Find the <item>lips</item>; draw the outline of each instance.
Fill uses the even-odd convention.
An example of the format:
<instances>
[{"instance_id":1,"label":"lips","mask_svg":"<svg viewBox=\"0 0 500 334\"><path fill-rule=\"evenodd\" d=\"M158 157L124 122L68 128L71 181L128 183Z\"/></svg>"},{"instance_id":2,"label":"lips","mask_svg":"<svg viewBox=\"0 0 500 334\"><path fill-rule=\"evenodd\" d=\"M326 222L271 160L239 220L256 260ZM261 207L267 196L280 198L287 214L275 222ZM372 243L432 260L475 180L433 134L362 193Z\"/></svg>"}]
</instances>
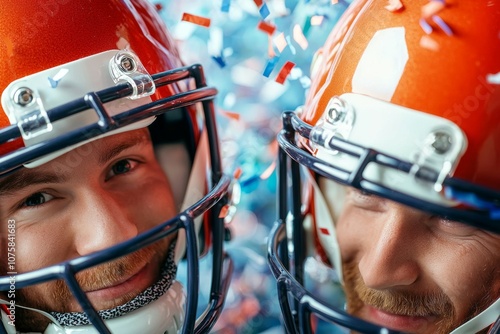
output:
<instances>
[{"instance_id":1,"label":"lips","mask_svg":"<svg viewBox=\"0 0 500 334\"><path fill-rule=\"evenodd\" d=\"M414 316L400 315L392 313L386 312L365 304L363 312L367 317L370 321L382 326L401 331L415 333L425 331L427 327L435 321L437 317L432 315L428 316Z\"/></svg>"},{"instance_id":2,"label":"lips","mask_svg":"<svg viewBox=\"0 0 500 334\"><path fill-rule=\"evenodd\" d=\"M150 270L151 262L142 267L135 273L109 286L87 292L87 295L90 300L113 300L126 295L132 294L136 295L151 285L155 279L154 270Z\"/></svg>"}]
</instances>

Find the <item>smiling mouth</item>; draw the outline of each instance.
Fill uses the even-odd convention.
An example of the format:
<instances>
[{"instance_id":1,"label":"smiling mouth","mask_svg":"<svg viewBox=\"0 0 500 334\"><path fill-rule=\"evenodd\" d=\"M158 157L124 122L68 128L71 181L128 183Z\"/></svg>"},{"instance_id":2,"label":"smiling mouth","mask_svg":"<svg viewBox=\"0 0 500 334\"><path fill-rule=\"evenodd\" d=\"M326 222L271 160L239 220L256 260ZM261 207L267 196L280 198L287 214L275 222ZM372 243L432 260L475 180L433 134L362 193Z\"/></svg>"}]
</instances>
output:
<instances>
[{"instance_id":1,"label":"smiling mouth","mask_svg":"<svg viewBox=\"0 0 500 334\"><path fill-rule=\"evenodd\" d=\"M362 312L369 320L381 326L382 326L406 332L420 332L426 329L428 325L436 321L437 316L433 315L423 316L406 315L398 314L393 313L376 308L369 305L365 305Z\"/></svg>"},{"instance_id":2,"label":"smiling mouth","mask_svg":"<svg viewBox=\"0 0 500 334\"><path fill-rule=\"evenodd\" d=\"M138 294L154 283L155 279L154 270L152 270L152 263L150 262L143 266L133 274L116 282L111 285L86 292L87 295L90 300L108 300L108 301Z\"/></svg>"},{"instance_id":3,"label":"smiling mouth","mask_svg":"<svg viewBox=\"0 0 500 334\"><path fill-rule=\"evenodd\" d=\"M113 288L125 283L130 280L131 280L140 273L144 270L147 264L145 264L145 265L141 267L132 274L127 277L125 277L107 286L93 289L86 291L86 293L89 293L102 290Z\"/></svg>"}]
</instances>

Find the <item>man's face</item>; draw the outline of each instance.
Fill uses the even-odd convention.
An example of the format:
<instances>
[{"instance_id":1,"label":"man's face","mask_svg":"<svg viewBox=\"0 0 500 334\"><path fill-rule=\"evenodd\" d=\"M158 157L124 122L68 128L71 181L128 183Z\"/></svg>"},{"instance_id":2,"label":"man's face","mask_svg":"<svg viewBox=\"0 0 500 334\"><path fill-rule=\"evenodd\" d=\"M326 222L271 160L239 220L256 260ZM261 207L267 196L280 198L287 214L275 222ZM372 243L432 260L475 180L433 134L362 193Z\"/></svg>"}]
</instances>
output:
<instances>
[{"instance_id":1,"label":"man's face","mask_svg":"<svg viewBox=\"0 0 500 334\"><path fill-rule=\"evenodd\" d=\"M462 224L445 220L393 202L349 188L346 192L344 207L336 223L339 243L343 260L345 288L349 312L365 320L394 329L412 333L448 333L483 310L500 296L500 236Z\"/></svg>"},{"instance_id":2,"label":"man's face","mask_svg":"<svg viewBox=\"0 0 500 334\"><path fill-rule=\"evenodd\" d=\"M14 220L16 227L16 272L21 273L37 269L104 249L129 239L174 216L175 209L168 181L156 160L147 129L142 129L112 136L89 143L34 169L24 169L5 179L0 179L0 216L3 221ZM151 285L157 280L171 240L170 238L109 263L91 268L77 274L77 279L96 309L108 309L127 302ZM63 312L82 311L64 283L52 281L16 291L16 303L51 311ZM0 260L2 275L6 275L6 256ZM22 324L22 319L16 318L16 324ZM7 234L2 230L2 238Z\"/></svg>"}]
</instances>

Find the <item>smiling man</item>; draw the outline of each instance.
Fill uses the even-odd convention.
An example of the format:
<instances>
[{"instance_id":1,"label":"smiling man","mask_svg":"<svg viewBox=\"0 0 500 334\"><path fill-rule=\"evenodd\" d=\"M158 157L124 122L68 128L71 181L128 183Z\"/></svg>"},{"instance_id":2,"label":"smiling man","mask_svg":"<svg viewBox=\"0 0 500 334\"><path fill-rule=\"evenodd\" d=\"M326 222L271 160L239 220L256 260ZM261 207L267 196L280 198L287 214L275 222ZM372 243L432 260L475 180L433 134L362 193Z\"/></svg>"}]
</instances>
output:
<instances>
[{"instance_id":1,"label":"smiling man","mask_svg":"<svg viewBox=\"0 0 500 334\"><path fill-rule=\"evenodd\" d=\"M3 2L0 17L4 43L0 53L4 60L0 65L1 110L0 115L0 297L0 333L146 333L209 332L220 314L229 282L232 266L224 251L224 217L220 213L227 203L230 180L222 173L213 105L216 90L206 86L201 66L184 67L169 35L154 7L149 2L140 0L106 1L82 0L67 2ZM199 288L198 258L210 251L212 259L211 296L204 313L197 319ZM185 257L188 280L185 286L176 280L177 265Z\"/></svg>"},{"instance_id":2,"label":"smiling man","mask_svg":"<svg viewBox=\"0 0 500 334\"><path fill-rule=\"evenodd\" d=\"M79 166L63 171L55 172L53 167L65 162L78 152L70 152L36 168L20 170L0 181L2 219L16 221L16 272L27 272L59 263L71 258L91 254L130 239L175 216L176 211L168 180L156 159L151 140L147 129L140 129L101 139L82 147L90 152ZM128 302L159 280L161 268L166 261L172 236L118 260L85 270L76 276L91 303L98 309L112 309ZM18 290L16 297L17 304L60 313L79 312L83 311L66 285L60 281L36 285ZM18 329L43 331L48 323L48 319L20 308L17 319ZM48 247L32 247L35 245L48 245Z\"/></svg>"},{"instance_id":3,"label":"smiling man","mask_svg":"<svg viewBox=\"0 0 500 334\"><path fill-rule=\"evenodd\" d=\"M356 332L369 333L467 334L500 332L500 174L496 172L500 165L500 39L500 4L496 1L416 1L400 3L369 0L353 1L311 66L312 84L305 105L296 113L284 113L284 129L278 137L280 144L279 221L270 240L271 269L277 278L286 325L290 332L302 331L309 326L323 328L319 318ZM336 284L345 294L346 305L326 294L307 294L302 287L311 287L315 272L325 264L334 270L338 281L320 284L319 291L326 291ZM306 167L301 173L298 164Z\"/></svg>"}]
</instances>

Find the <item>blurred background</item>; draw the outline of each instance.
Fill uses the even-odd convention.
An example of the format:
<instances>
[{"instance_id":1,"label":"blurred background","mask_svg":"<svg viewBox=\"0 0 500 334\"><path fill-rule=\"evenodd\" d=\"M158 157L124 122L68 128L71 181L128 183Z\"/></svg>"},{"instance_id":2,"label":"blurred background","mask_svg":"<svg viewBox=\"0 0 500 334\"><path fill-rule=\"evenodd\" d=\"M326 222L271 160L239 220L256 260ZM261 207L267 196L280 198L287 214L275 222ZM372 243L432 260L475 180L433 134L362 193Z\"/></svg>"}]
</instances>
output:
<instances>
[{"instance_id":1,"label":"blurred background","mask_svg":"<svg viewBox=\"0 0 500 334\"><path fill-rule=\"evenodd\" d=\"M284 333L280 320L279 306L276 296L276 285L267 265L267 237L276 217L275 208L276 175L274 170L277 147L275 137L281 126L280 113L285 110L294 110L305 102L305 95L310 85L309 68L315 52L324 42L332 28L351 1L333 0L163 0L151 0L156 6L178 44L183 59L186 64L199 63L203 65L208 84L217 88L219 93L216 103L220 138L225 166L228 174L240 169L242 173L238 182L241 189L241 200L231 224L232 241L227 244L227 249L234 261L235 271L223 314L214 329L214 333L264 333L271 334ZM208 263L202 264L200 270L210 270ZM200 299L207 292L202 289Z\"/></svg>"}]
</instances>

